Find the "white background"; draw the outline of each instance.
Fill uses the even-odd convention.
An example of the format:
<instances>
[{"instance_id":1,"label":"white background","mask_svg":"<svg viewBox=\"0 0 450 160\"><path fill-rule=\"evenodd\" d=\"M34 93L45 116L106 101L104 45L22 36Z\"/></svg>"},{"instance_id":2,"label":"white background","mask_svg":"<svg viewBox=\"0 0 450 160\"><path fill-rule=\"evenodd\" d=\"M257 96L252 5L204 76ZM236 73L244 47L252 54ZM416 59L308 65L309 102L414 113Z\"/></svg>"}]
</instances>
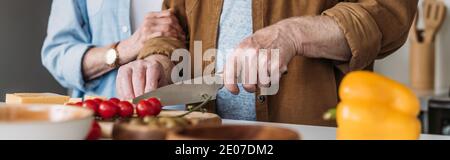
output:
<instances>
[{"instance_id":1,"label":"white background","mask_svg":"<svg viewBox=\"0 0 450 160\"><path fill-rule=\"evenodd\" d=\"M450 0L444 0L447 6L447 15L446 20L437 38L436 72L436 93L444 93L448 91L450 87ZM410 42L408 41L401 49L392 55L384 59L377 62L375 67L377 72L379 72L401 82L407 85L411 84L410 83L409 74L409 50ZM422 0L421 0L419 4L419 10L422 10ZM419 27L423 27L423 22L419 20Z\"/></svg>"}]
</instances>

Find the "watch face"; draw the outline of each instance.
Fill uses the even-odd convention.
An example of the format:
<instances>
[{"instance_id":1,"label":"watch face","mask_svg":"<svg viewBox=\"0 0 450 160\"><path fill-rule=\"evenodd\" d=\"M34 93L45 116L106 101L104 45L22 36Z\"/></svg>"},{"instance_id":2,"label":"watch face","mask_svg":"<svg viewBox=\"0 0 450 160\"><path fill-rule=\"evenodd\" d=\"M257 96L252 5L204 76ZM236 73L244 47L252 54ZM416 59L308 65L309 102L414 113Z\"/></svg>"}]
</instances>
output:
<instances>
[{"instance_id":1,"label":"watch face","mask_svg":"<svg viewBox=\"0 0 450 160\"><path fill-rule=\"evenodd\" d=\"M115 50L113 49L111 49L107 51L106 56L106 62L108 65L112 65L116 62L117 58L117 54Z\"/></svg>"}]
</instances>

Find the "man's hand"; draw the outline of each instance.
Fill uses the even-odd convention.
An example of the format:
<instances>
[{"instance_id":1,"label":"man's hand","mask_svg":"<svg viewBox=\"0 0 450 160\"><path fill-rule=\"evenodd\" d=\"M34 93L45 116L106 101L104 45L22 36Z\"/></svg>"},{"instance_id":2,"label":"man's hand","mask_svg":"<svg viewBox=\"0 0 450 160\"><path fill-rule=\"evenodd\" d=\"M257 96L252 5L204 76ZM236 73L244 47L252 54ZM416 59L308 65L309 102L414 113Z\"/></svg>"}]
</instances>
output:
<instances>
[{"instance_id":1,"label":"man's hand","mask_svg":"<svg viewBox=\"0 0 450 160\"><path fill-rule=\"evenodd\" d=\"M160 12L154 12L147 14L145 19L141 26L137 30L130 38L123 41L117 46L120 56L121 60L120 64L125 64L134 60L135 60L139 52L147 41L153 38L160 37L170 37L175 38L181 40L185 40L185 34L177 19L172 10L167 10Z\"/></svg>"},{"instance_id":2,"label":"man's hand","mask_svg":"<svg viewBox=\"0 0 450 160\"><path fill-rule=\"evenodd\" d=\"M324 58L339 61L348 61L351 57L351 52L347 42L343 33L337 24L332 18L324 16L317 16L315 17L299 17L287 19L266 28L260 30L240 43L236 50L228 56L225 64L224 73L225 88L234 94L238 94L239 90L237 83L238 77L242 77L243 81L242 83L245 90L249 92L255 92L258 83L261 87L268 87L269 85L278 84L282 74L287 72L289 62L296 56L304 56L310 58ZM268 58L261 58L261 49L266 49ZM278 59L273 59L275 49L278 50ZM256 73L252 73L251 70L255 71L255 67L259 69ZM267 78L261 82L261 77ZM277 72L279 74L270 75ZM271 80L267 80L269 76Z\"/></svg>"},{"instance_id":3,"label":"man's hand","mask_svg":"<svg viewBox=\"0 0 450 160\"><path fill-rule=\"evenodd\" d=\"M242 76L245 79L242 83L245 90L249 92L255 92L258 78L255 72L259 72L254 68L262 69L266 72L268 77L273 70L281 74L287 71L287 66L290 61L296 54L295 46L288 38L279 25L274 25L258 31L253 35L244 40L227 59L224 70L224 74L225 88L234 94L239 94L239 89L237 85L237 78ZM274 54L272 49L278 49L279 53L278 56L280 60L271 59L272 55ZM267 59L261 59L261 49L266 49ZM266 86L271 85L268 83L259 84ZM269 82L273 84L278 82ZM275 74L270 76L276 76ZM279 79L277 76L275 79Z\"/></svg>"},{"instance_id":4,"label":"man's hand","mask_svg":"<svg viewBox=\"0 0 450 160\"><path fill-rule=\"evenodd\" d=\"M171 83L170 77L170 73L173 67L173 64L168 57L161 55L152 55L143 60L138 60L130 63L119 68L119 69L116 81L116 87L119 98L126 100L134 98L143 94L154 90L160 87L162 87Z\"/></svg>"}]
</instances>

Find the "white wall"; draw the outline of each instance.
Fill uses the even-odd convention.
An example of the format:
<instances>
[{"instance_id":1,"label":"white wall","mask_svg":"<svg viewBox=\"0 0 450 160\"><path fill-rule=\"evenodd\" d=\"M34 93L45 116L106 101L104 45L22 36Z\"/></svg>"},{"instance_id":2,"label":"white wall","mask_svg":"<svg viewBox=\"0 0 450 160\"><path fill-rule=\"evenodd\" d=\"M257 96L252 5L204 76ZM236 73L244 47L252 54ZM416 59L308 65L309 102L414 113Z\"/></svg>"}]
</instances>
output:
<instances>
[{"instance_id":1,"label":"white wall","mask_svg":"<svg viewBox=\"0 0 450 160\"><path fill-rule=\"evenodd\" d=\"M47 22L50 10L50 0L0 0L0 102L4 100L5 93L24 92L54 92L64 94L66 92L53 78L46 69L41 65L40 52L46 31Z\"/></svg>"},{"instance_id":2,"label":"white wall","mask_svg":"<svg viewBox=\"0 0 450 160\"><path fill-rule=\"evenodd\" d=\"M447 5L447 15L446 20L437 38L436 73L436 93L444 93L448 91L450 87L450 0L443 0ZM408 41L401 49L392 55L382 60L376 62L375 70L378 72L388 76L407 85L411 84L410 83L409 74L409 50L410 42ZM419 10L422 10L422 0L419 4ZM419 27L423 27L423 22L419 20Z\"/></svg>"}]
</instances>

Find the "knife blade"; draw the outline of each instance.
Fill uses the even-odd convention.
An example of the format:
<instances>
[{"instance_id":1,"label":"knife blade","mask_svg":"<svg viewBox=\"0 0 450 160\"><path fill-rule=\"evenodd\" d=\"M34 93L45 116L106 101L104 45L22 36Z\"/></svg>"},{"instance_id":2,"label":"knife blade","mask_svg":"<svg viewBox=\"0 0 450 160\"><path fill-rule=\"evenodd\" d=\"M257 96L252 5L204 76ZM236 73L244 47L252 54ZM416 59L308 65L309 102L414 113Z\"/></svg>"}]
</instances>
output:
<instances>
[{"instance_id":1,"label":"knife blade","mask_svg":"<svg viewBox=\"0 0 450 160\"><path fill-rule=\"evenodd\" d=\"M205 101L203 95L208 94L206 95L211 96L211 100L215 100L218 92L222 87L223 89L223 84L194 84L191 82L198 82L197 80L204 77L199 77L194 79L170 85L163 87L151 92L142 95L133 99L133 104L138 104L142 100L154 97L154 98L158 98L161 102L163 106L167 106L180 105L198 103Z\"/></svg>"}]
</instances>

